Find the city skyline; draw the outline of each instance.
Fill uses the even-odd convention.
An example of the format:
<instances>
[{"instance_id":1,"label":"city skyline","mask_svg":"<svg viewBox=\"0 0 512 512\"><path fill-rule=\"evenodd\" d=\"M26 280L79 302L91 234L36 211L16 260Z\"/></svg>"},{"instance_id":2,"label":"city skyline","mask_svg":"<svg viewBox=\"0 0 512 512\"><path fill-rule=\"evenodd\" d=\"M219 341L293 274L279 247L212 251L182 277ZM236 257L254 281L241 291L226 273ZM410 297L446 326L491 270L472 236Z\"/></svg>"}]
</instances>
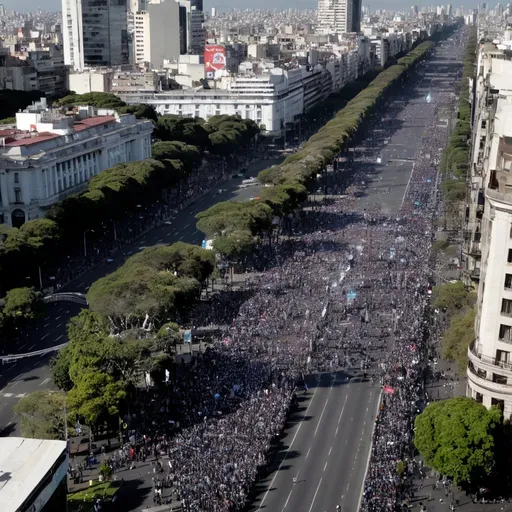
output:
<instances>
[{"instance_id":1,"label":"city skyline","mask_svg":"<svg viewBox=\"0 0 512 512\"><path fill-rule=\"evenodd\" d=\"M63 8L61 0L52 0L42 3L38 0L4 0L0 2L8 10L29 11L44 10L59 11ZM276 2L269 0L263 0L257 3L259 8L264 9L273 10L277 8L278 10L291 8L304 9L316 9L318 6L318 0L281 0L276 8ZM248 1L246 6L243 1L235 0L221 0L220 4L213 0L205 0L205 10L208 11L214 6L218 12L226 11L235 8L250 8L254 6L254 2ZM425 0L416 2L411 2L408 0L390 0L384 5L379 4L379 8L393 10L403 10L408 8L413 5L417 5L420 7L439 4ZM479 2L464 2L463 6L468 8L477 6ZM363 4L372 6L372 1ZM453 3L454 6L460 6L460 4ZM506 1L502 4L506 5ZM496 5L488 3L490 5Z\"/></svg>"}]
</instances>

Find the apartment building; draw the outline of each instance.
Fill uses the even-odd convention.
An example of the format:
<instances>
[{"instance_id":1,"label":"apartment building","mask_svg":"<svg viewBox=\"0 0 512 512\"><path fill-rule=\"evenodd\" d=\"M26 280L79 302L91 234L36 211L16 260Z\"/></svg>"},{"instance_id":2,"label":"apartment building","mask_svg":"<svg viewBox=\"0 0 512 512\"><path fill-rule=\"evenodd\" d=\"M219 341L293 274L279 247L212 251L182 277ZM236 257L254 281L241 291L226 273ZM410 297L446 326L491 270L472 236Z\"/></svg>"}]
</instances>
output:
<instances>
[{"instance_id":1,"label":"apartment building","mask_svg":"<svg viewBox=\"0 0 512 512\"><path fill-rule=\"evenodd\" d=\"M85 188L89 179L105 169L121 163L145 159L151 156L151 135L154 127L151 121L137 119L132 115L119 115L113 111L101 110L86 106L76 108L73 112L64 114L59 111L48 109L44 99L16 115L16 126L0 127L0 222L19 227L27 220L42 217L45 209L70 194L78 192Z\"/></svg>"},{"instance_id":2,"label":"apartment building","mask_svg":"<svg viewBox=\"0 0 512 512\"><path fill-rule=\"evenodd\" d=\"M507 50L500 50L492 42L480 45L477 63L477 75L474 81L473 128L473 152L471 162L469 206L466 211L465 240L463 255L464 278L468 284L472 282L478 286L477 317L475 324L476 338L468 350L467 395L488 407L495 405L501 406L507 419L512 413L512 83L512 54Z\"/></svg>"},{"instance_id":3,"label":"apartment building","mask_svg":"<svg viewBox=\"0 0 512 512\"><path fill-rule=\"evenodd\" d=\"M144 11L135 13L134 40L134 63L138 65L144 65L152 69L161 69L165 60L177 60L180 55L180 35L179 4L174 0L149 0Z\"/></svg>"},{"instance_id":4,"label":"apartment building","mask_svg":"<svg viewBox=\"0 0 512 512\"><path fill-rule=\"evenodd\" d=\"M318 16L317 20L319 32L329 34L343 34L355 32L360 32L361 27L361 17L362 5L361 0L318 0Z\"/></svg>"},{"instance_id":5,"label":"apartment building","mask_svg":"<svg viewBox=\"0 0 512 512\"><path fill-rule=\"evenodd\" d=\"M116 66L130 63L128 29L128 11L127 0L62 0L62 26L65 63L77 70L81 70L89 66Z\"/></svg>"}]
</instances>

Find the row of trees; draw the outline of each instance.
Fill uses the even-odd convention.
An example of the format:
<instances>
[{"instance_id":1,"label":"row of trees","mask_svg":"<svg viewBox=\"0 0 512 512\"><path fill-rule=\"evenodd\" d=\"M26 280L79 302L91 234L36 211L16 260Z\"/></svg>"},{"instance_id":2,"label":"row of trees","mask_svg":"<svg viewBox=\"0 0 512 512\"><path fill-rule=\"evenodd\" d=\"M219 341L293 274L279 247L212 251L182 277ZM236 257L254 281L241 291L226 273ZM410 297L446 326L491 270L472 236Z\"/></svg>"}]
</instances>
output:
<instances>
[{"instance_id":1,"label":"row of trees","mask_svg":"<svg viewBox=\"0 0 512 512\"><path fill-rule=\"evenodd\" d=\"M118 430L118 417L129 410L129 404L136 388L144 383L146 374L150 374L157 385L163 383L165 369L171 369L176 344L184 339L176 320L185 313L199 296L201 289L214 270L215 258L212 252L193 245L178 243L172 245L148 248L128 259L118 270L94 283L87 294L90 310L84 310L70 321L68 328L69 343L51 363L53 381L61 389L60 393L36 393L21 400L15 409L20 419L23 435L31 437L64 438L64 399L67 406L67 416L93 429Z\"/></svg>"},{"instance_id":2,"label":"row of trees","mask_svg":"<svg viewBox=\"0 0 512 512\"><path fill-rule=\"evenodd\" d=\"M469 27L467 35L463 65L462 80L460 85L458 118L457 123L450 136L449 142L442 154L441 161L441 169L446 178L442 184L445 206L452 213L454 217L458 217L458 212L460 208L460 202L466 199L466 184L465 179L468 174L471 148L470 143L472 130L471 125L470 80L474 77L475 73L477 38L477 32L476 27Z\"/></svg>"},{"instance_id":3,"label":"row of trees","mask_svg":"<svg viewBox=\"0 0 512 512\"><path fill-rule=\"evenodd\" d=\"M442 316L442 325L447 326L443 334L442 347L442 354L445 359L456 361L460 375L464 373L467 367L467 350L470 344L474 339L475 335L474 326L476 311L474 306L476 299L476 293L466 289L462 282L458 281L453 283L447 283L437 286L433 289L432 306L438 310Z\"/></svg>"},{"instance_id":4,"label":"row of trees","mask_svg":"<svg viewBox=\"0 0 512 512\"><path fill-rule=\"evenodd\" d=\"M345 150L375 109L383 100L390 89L404 79L408 70L431 50L433 43L424 41L395 64L383 71L373 80L313 136L306 143L300 151L290 156L281 164L261 171L258 177L259 181L268 185L261 193L259 198L247 204L221 203L197 215L197 228L213 240L213 248L225 257L239 259L253 250L257 238L272 230L272 218L285 216L293 212L307 196L308 188L327 165L332 164L339 153Z\"/></svg>"},{"instance_id":5,"label":"row of trees","mask_svg":"<svg viewBox=\"0 0 512 512\"><path fill-rule=\"evenodd\" d=\"M188 176L202 164L203 155L206 150L225 156L238 153L254 140L259 131L254 122L230 116L213 116L207 124L201 119L172 116L161 116L156 123L156 132L160 139L152 147L153 159L121 164L105 170L90 180L84 191L72 195L57 203L47 211L46 218L28 221L19 229L2 226L0 234L0 280L4 290L25 285L28 278L36 279L40 272L38 266L47 267L55 264L62 253L80 244L84 232L89 230L100 233L106 223L120 220L159 200L166 200L169 193L173 191L179 193L181 185ZM90 101L93 105L113 109L121 100L99 92L79 97L74 96L61 99L64 104L71 104L71 98L79 104Z\"/></svg>"}]
</instances>

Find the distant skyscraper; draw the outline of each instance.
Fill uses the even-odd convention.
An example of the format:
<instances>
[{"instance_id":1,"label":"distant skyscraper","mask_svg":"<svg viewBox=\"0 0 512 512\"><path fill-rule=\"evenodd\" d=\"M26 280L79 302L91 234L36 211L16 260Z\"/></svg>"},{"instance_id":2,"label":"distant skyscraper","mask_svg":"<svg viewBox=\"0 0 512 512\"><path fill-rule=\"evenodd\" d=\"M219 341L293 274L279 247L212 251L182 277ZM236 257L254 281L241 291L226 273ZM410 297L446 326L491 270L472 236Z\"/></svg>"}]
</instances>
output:
<instances>
[{"instance_id":1,"label":"distant skyscraper","mask_svg":"<svg viewBox=\"0 0 512 512\"><path fill-rule=\"evenodd\" d=\"M211 9L211 18L215 18L216 16L216 9L217 8L213 7Z\"/></svg>"},{"instance_id":2,"label":"distant skyscraper","mask_svg":"<svg viewBox=\"0 0 512 512\"><path fill-rule=\"evenodd\" d=\"M362 4L361 0L319 0L318 7L318 26L323 32L338 33L360 32L361 14Z\"/></svg>"},{"instance_id":3,"label":"distant skyscraper","mask_svg":"<svg viewBox=\"0 0 512 512\"><path fill-rule=\"evenodd\" d=\"M418 16L418 11L419 13L418 7L419 6L415 5L411 7L411 14L414 16Z\"/></svg>"},{"instance_id":4,"label":"distant skyscraper","mask_svg":"<svg viewBox=\"0 0 512 512\"><path fill-rule=\"evenodd\" d=\"M78 70L93 66L115 66L129 63L129 50L127 24L127 0L62 0L63 33L64 55L65 63Z\"/></svg>"},{"instance_id":5,"label":"distant skyscraper","mask_svg":"<svg viewBox=\"0 0 512 512\"><path fill-rule=\"evenodd\" d=\"M3 4L0 4L0 16L3 17L5 16L5 8Z\"/></svg>"},{"instance_id":6,"label":"distant skyscraper","mask_svg":"<svg viewBox=\"0 0 512 512\"><path fill-rule=\"evenodd\" d=\"M451 4L447 4L446 11L446 15L448 16L452 16L452 6Z\"/></svg>"}]
</instances>

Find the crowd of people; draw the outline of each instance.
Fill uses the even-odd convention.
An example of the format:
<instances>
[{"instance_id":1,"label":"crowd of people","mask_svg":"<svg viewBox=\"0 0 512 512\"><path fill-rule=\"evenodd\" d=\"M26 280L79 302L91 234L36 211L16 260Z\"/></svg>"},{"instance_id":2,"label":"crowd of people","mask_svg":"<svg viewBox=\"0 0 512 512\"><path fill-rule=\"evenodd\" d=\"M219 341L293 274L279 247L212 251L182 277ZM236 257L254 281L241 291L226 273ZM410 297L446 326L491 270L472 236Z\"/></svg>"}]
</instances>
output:
<instances>
[{"instance_id":1,"label":"crowd of people","mask_svg":"<svg viewBox=\"0 0 512 512\"><path fill-rule=\"evenodd\" d=\"M383 393L374 433L369 466L361 506L363 512L393 512L407 493L395 465L410 454L413 420L425 401L423 381L428 335L426 315L431 279L428 260L436 229L433 225L438 197L438 161L447 137L447 128L438 127L439 106L453 106L454 99L449 86L437 87L432 104L405 91L386 107L387 116L374 123L366 137L350 155L343 157L319 179L323 199L313 198L292 221L292 231L275 246L273 261L249 291L237 297L236 308L231 309L229 300L217 300L215 308L204 311L204 324L229 325L207 350L188 365L182 365L161 398L149 397L137 406L126 430L134 433L135 453L123 456L129 459L166 453L170 458L161 469L185 512L230 512L244 509L250 499L251 488L272 455L272 445L282 431L299 385L305 384L305 375L326 370L358 368L382 384ZM420 118L427 131L423 134L421 154L414 155L414 165L405 193L396 203L391 186L382 192L389 200L367 194L369 181L393 158L393 150L381 151L391 130L406 132ZM428 63L415 79L416 90L428 89ZM136 443L135 431L148 433Z\"/></svg>"}]
</instances>

